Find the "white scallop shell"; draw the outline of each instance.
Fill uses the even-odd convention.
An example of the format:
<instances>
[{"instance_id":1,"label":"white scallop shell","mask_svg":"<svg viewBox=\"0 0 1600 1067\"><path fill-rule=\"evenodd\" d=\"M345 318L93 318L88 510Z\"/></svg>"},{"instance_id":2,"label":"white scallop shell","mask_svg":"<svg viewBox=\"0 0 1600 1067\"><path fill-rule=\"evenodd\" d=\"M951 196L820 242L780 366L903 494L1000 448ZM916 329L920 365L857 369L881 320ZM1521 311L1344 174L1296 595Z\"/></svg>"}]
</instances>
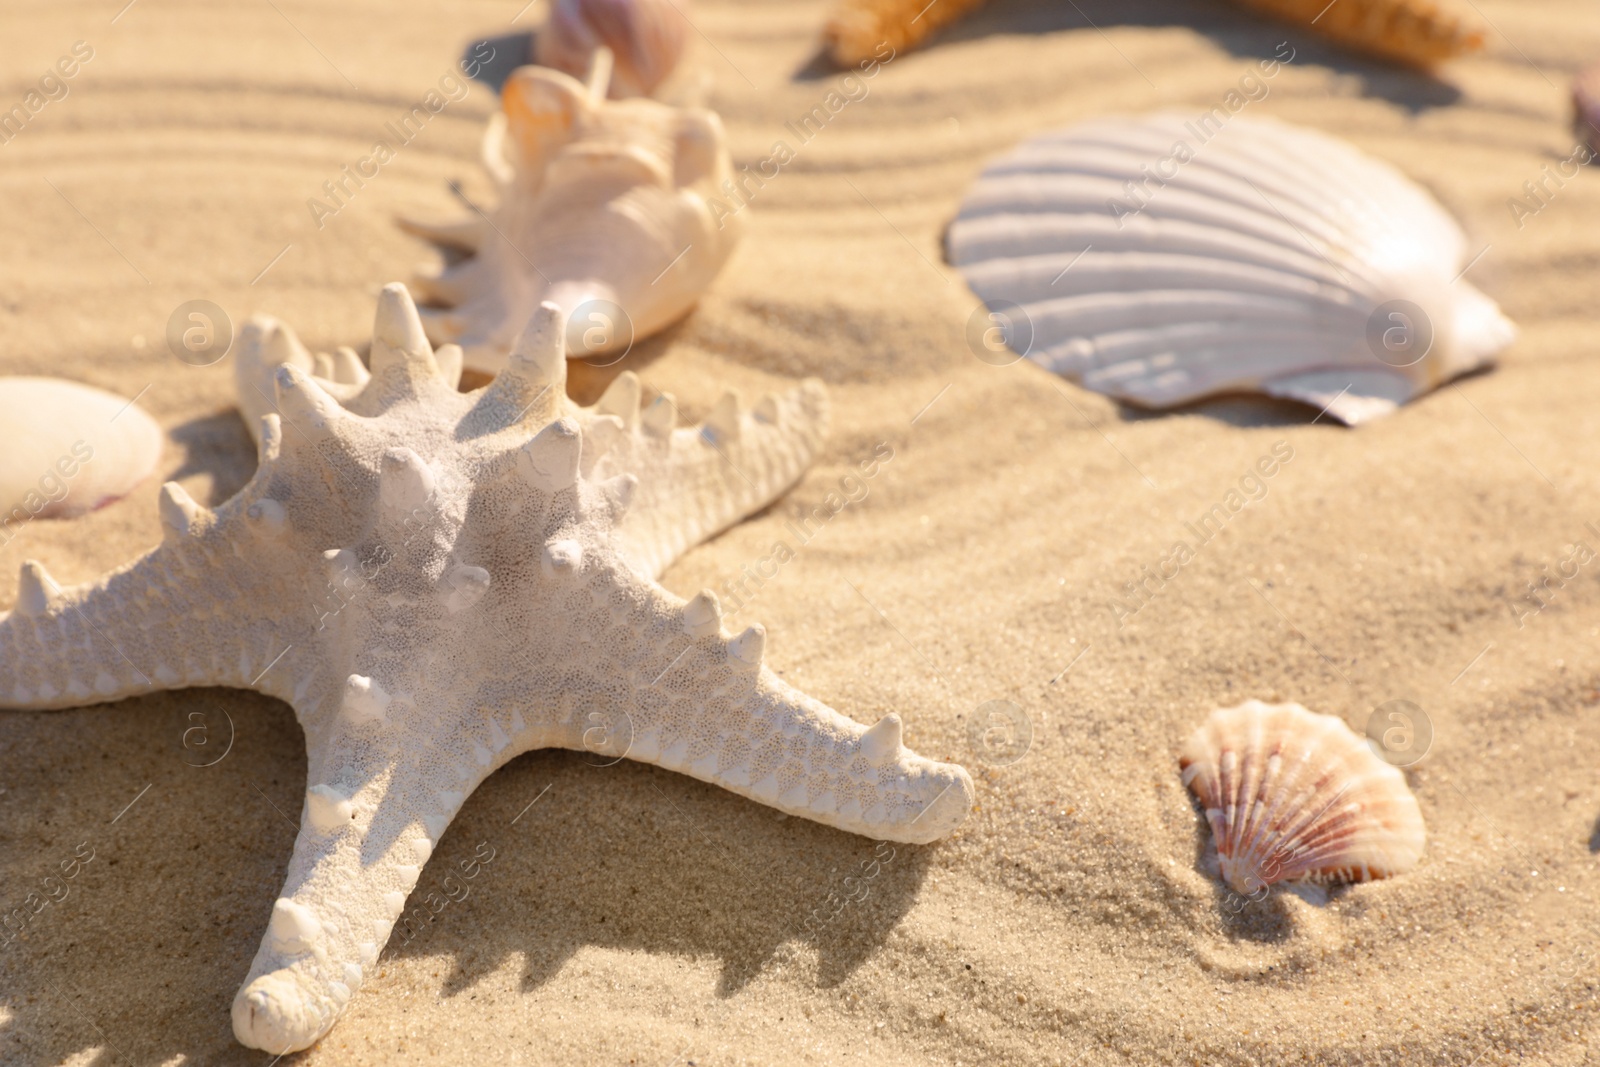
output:
<instances>
[{"instance_id":1,"label":"white scallop shell","mask_svg":"<svg viewBox=\"0 0 1600 1067\"><path fill-rule=\"evenodd\" d=\"M1460 227L1430 195L1398 171L1331 136L1269 119L1227 115L1218 108L1202 119L1169 113L1097 120L1031 139L987 167L948 230L948 254L979 297L998 315L1012 346L1043 366L1095 390L1150 408L1170 407L1218 393L1250 391L1311 403L1350 425L1375 417L1460 374L1484 365L1517 334L1495 303L1461 277L1470 255Z\"/></svg>"},{"instance_id":2,"label":"white scallop shell","mask_svg":"<svg viewBox=\"0 0 1600 1067\"><path fill-rule=\"evenodd\" d=\"M31 518L70 517L86 513L126 494L149 474L160 459L164 436L158 424L144 411L123 397L72 381L42 377L4 377L0 379L0 509L0 542L9 541L19 524Z\"/></svg>"},{"instance_id":3,"label":"white scallop shell","mask_svg":"<svg viewBox=\"0 0 1600 1067\"><path fill-rule=\"evenodd\" d=\"M1222 877L1234 890L1248 895L1274 883L1299 880L1359 882L1404 873L1417 865L1426 841L1421 811L1401 772L1383 760L1338 717L1313 713L1298 704L1269 705L1254 699L1234 708L1216 710L1186 741L1179 757L1184 784L1200 799L1216 845Z\"/></svg>"},{"instance_id":4,"label":"white scallop shell","mask_svg":"<svg viewBox=\"0 0 1600 1067\"><path fill-rule=\"evenodd\" d=\"M430 341L461 344L467 368L490 373L504 369L510 348L543 300L557 304L569 318L567 349L570 359L621 350L686 315L726 262L743 228L738 214L717 213L710 202L733 173L720 119L708 109L674 107L648 99L606 100L610 52L600 48L588 87L562 72L538 66L521 67L504 83L502 112L492 120L484 140L484 163L501 188L498 207L457 224L433 225L401 219L402 228L432 241L459 261L413 280L413 288L431 307L422 311Z\"/></svg>"},{"instance_id":5,"label":"white scallop shell","mask_svg":"<svg viewBox=\"0 0 1600 1067\"><path fill-rule=\"evenodd\" d=\"M586 77L596 48L608 47L616 61L609 88L611 98L649 96L672 74L682 56L689 26L683 9L689 0L552 0L549 16L535 43L537 63L580 77Z\"/></svg>"}]
</instances>

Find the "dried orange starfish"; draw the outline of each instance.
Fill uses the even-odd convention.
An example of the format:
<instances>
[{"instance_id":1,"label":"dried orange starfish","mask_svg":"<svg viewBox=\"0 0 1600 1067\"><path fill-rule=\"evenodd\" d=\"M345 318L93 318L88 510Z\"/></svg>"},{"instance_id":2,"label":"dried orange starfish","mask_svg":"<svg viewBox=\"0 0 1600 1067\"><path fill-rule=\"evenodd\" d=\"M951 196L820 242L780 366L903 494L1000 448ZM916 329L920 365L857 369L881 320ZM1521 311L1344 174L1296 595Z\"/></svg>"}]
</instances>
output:
<instances>
[{"instance_id":1,"label":"dried orange starfish","mask_svg":"<svg viewBox=\"0 0 1600 1067\"><path fill-rule=\"evenodd\" d=\"M1428 0L1236 0L1243 5L1310 28L1322 36L1350 48L1415 66L1428 67L1483 46L1484 30L1473 20ZM983 3L978 0L841 0L826 24L824 38L831 56L841 65L852 66L875 55L882 59L881 47L888 44L896 53L910 48Z\"/></svg>"}]
</instances>

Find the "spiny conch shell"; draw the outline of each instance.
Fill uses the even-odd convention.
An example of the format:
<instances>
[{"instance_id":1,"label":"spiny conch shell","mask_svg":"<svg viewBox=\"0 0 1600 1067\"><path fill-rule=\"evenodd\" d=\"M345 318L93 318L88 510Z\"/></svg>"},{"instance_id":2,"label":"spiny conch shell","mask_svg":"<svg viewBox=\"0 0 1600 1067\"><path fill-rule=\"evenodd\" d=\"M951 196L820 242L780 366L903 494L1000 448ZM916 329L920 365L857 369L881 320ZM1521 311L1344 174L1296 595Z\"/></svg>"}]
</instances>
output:
<instances>
[{"instance_id":1,"label":"spiny conch shell","mask_svg":"<svg viewBox=\"0 0 1600 1067\"><path fill-rule=\"evenodd\" d=\"M1484 28L1474 19L1429 0L1321 0L1237 0L1243 6L1264 12L1313 30L1325 38L1358 51L1425 68L1464 53L1480 49L1484 42Z\"/></svg>"},{"instance_id":2,"label":"spiny conch shell","mask_svg":"<svg viewBox=\"0 0 1600 1067\"><path fill-rule=\"evenodd\" d=\"M649 99L605 100L610 51L600 48L588 87L562 72L538 66L521 67L504 83L502 112L490 124L484 143L484 162L500 186L500 206L463 223L439 226L401 219L401 227L465 258L412 284L423 300L437 308L422 310L433 343L459 342L471 370L491 373L505 367L510 345L543 300L557 304L569 318L568 358L622 350L687 314L720 270L743 230L740 215L714 212L710 203L733 173L720 119L707 109L672 107Z\"/></svg>"},{"instance_id":3,"label":"spiny conch shell","mask_svg":"<svg viewBox=\"0 0 1600 1067\"><path fill-rule=\"evenodd\" d=\"M161 455L164 436L158 424L132 401L108 392L71 381L41 377L4 377L0 379L0 509L0 545L10 541L22 524L33 518L58 518L82 515L128 493L154 469Z\"/></svg>"},{"instance_id":4,"label":"spiny conch shell","mask_svg":"<svg viewBox=\"0 0 1600 1067\"><path fill-rule=\"evenodd\" d=\"M1300 880L1359 882L1405 873L1416 865L1424 848L1425 830L1419 807L1401 772L1381 758L1337 717L1312 713L1298 704L1269 705L1254 699L1234 708L1217 710L1184 744L1179 760L1184 783L1202 802L1215 842L1223 880L1236 891L1249 895L1275 883Z\"/></svg>"},{"instance_id":5,"label":"spiny conch shell","mask_svg":"<svg viewBox=\"0 0 1600 1067\"><path fill-rule=\"evenodd\" d=\"M1021 354L1094 390L1146 407L1166 408L1227 392L1259 392L1310 404L1351 425L1391 412L1403 402L1489 362L1517 333L1495 303L1461 277L1470 262L1462 229L1430 195L1393 168L1328 135L1268 119L1231 116L1220 107L1199 118L1171 113L1097 120L1031 139L984 170L947 233L948 254Z\"/></svg>"},{"instance_id":6,"label":"spiny conch shell","mask_svg":"<svg viewBox=\"0 0 1600 1067\"><path fill-rule=\"evenodd\" d=\"M924 0L840 0L824 25L823 40L831 58L840 66L853 66L874 60L889 61L898 53L915 47L942 27L954 22L982 4L985 0L939 0L935 4Z\"/></svg>"},{"instance_id":7,"label":"spiny conch shell","mask_svg":"<svg viewBox=\"0 0 1600 1067\"><path fill-rule=\"evenodd\" d=\"M613 99L651 95L672 74L682 55L687 38L687 0L553 0L547 21L535 40L535 62L579 78L587 76L596 50L603 46L612 52L615 62L608 94Z\"/></svg>"}]
</instances>

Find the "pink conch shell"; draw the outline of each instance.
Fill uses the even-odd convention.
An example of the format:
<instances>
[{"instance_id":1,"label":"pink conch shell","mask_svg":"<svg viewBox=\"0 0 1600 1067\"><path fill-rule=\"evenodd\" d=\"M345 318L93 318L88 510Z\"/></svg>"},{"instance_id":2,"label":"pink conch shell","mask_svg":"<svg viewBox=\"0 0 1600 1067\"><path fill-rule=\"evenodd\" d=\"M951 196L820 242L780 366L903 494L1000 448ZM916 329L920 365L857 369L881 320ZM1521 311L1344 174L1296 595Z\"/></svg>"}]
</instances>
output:
<instances>
[{"instance_id":1,"label":"pink conch shell","mask_svg":"<svg viewBox=\"0 0 1600 1067\"><path fill-rule=\"evenodd\" d=\"M1184 783L1200 799L1213 834L1224 882L1240 893L1251 894L1275 883L1300 880L1360 882L1404 873L1416 865L1424 848L1425 830L1419 807L1401 772L1381 759L1337 717L1312 713L1298 704L1270 705L1253 700L1234 708L1217 710L1186 742L1179 757Z\"/></svg>"},{"instance_id":2,"label":"pink conch shell","mask_svg":"<svg viewBox=\"0 0 1600 1067\"><path fill-rule=\"evenodd\" d=\"M721 186L731 182L732 171L720 118L705 109L673 107L648 99L607 101L604 88L610 67L610 52L600 49L587 86L561 72L538 66L521 67L504 83L503 113L495 116L485 136L484 161L500 188L499 206L462 223L434 225L400 219L403 229L435 242L454 262L437 272L417 277L412 286L427 304L423 320L433 344L459 343L469 369L491 373L504 369L511 344L543 300L557 304L569 320L567 351L572 359L622 351L687 314L729 258L742 229L741 216L718 208Z\"/></svg>"},{"instance_id":3,"label":"pink conch shell","mask_svg":"<svg viewBox=\"0 0 1600 1067\"><path fill-rule=\"evenodd\" d=\"M611 98L650 96L672 73L682 56L687 36L687 19L681 8L688 0L557 0L553 0L548 20L537 36L535 58L540 65L560 70L575 77L586 77L596 48L609 47L615 58L615 67L609 89Z\"/></svg>"}]
</instances>

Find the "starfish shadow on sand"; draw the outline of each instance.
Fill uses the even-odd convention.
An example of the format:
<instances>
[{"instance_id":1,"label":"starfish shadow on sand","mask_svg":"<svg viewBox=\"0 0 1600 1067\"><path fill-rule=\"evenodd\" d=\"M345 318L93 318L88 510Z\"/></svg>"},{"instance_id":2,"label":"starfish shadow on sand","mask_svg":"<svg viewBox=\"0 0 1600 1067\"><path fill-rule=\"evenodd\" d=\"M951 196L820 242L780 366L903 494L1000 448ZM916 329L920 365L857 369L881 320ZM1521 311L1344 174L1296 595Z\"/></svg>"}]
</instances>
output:
<instances>
[{"instance_id":1,"label":"starfish shadow on sand","mask_svg":"<svg viewBox=\"0 0 1600 1067\"><path fill-rule=\"evenodd\" d=\"M24 885L54 874L69 896L32 917L19 938L0 951L0 986L7 1018L0 1026L0 1062L111 1064L185 1062L260 1067L272 1057L237 1045L228 1024L228 1009L286 871L305 783L304 741L288 705L241 689L192 689L70 711L7 715L5 738L32 753L28 769L7 781L0 827L7 849L5 906L21 906ZM823 990L837 986L874 954L914 902L933 854L926 846L886 845L777 813L681 775L584 753L542 752L519 757L480 787L443 837L412 898L451 895L446 876L470 890L405 939L397 932L379 963L403 965L395 979L447 999L476 993L513 957L526 959L520 985L530 1009L584 948L720 965L717 981L685 992L720 1004L758 976ZM69 880L58 866L81 843L95 856ZM467 880L481 842L496 850L492 861ZM862 873L874 857L882 861L875 878ZM119 798L110 811L95 804L107 795Z\"/></svg>"},{"instance_id":2,"label":"starfish shadow on sand","mask_svg":"<svg viewBox=\"0 0 1600 1067\"><path fill-rule=\"evenodd\" d=\"M444 908L394 953L401 958L450 952L455 967L442 984L446 998L469 990L518 951L526 960L521 989L534 992L553 980L583 948L719 961L720 971L710 997L733 998L757 977L782 972L799 985L837 986L873 954L912 904L929 862L927 849L900 844L886 845L761 809L680 776L627 763L609 766L598 756L536 752L485 785L485 814L512 811L515 825L467 816L452 853L460 856L418 884L417 895L447 898L446 875L463 888L474 857L492 847L494 858L477 876L485 890ZM506 912L518 917L493 951L461 931L502 929ZM788 958L795 949L817 956L815 964ZM524 795L537 800L520 813ZM601 790L610 802L594 803Z\"/></svg>"}]
</instances>

